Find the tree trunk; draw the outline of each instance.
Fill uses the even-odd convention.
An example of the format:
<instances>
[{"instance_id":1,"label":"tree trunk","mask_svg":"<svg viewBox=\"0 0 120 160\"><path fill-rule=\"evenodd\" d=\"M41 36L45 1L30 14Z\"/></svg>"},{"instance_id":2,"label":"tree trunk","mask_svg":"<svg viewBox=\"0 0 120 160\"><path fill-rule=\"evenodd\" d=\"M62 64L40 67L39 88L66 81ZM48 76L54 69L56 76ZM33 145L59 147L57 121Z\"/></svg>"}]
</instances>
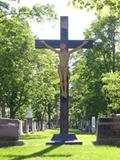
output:
<instances>
[{"instance_id":1,"label":"tree trunk","mask_svg":"<svg viewBox=\"0 0 120 160\"><path fill-rule=\"evenodd\" d=\"M69 112L68 105L69 92L68 92L69 78L67 78L67 98L62 97L60 93L60 133L63 134L68 134L68 130L69 126L68 121L68 116Z\"/></svg>"},{"instance_id":2,"label":"tree trunk","mask_svg":"<svg viewBox=\"0 0 120 160\"><path fill-rule=\"evenodd\" d=\"M114 73L116 69L115 68L115 55L116 57L115 52L115 33L113 33L112 38L112 48L113 56L111 57L113 57L112 70Z\"/></svg>"},{"instance_id":3,"label":"tree trunk","mask_svg":"<svg viewBox=\"0 0 120 160\"><path fill-rule=\"evenodd\" d=\"M5 106L2 106L1 108L2 110L1 111L2 117L6 117L6 115Z\"/></svg>"},{"instance_id":4,"label":"tree trunk","mask_svg":"<svg viewBox=\"0 0 120 160\"><path fill-rule=\"evenodd\" d=\"M41 118L40 123L40 130L43 130L43 120Z\"/></svg>"},{"instance_id":5,"label":"tree trunk","mask_svg":"<svg viewBox=\"0 0 120 160\"><path fill-rule=\"evenodd\" d=\"M48 126L49 130L51 127L51 105L52 104L48 103Z\"/></svg>"},{"instance_id":6,"label":"tree trunk","mask_svg":"<svg viewBox=\"0 0 120 160\"><path fill-rule=\"evenodd\" d=\"M10 107L10 117L11 119L15 119L15 116L16 112L14 112L13 107Z\"/></svg>"}]
</instances>

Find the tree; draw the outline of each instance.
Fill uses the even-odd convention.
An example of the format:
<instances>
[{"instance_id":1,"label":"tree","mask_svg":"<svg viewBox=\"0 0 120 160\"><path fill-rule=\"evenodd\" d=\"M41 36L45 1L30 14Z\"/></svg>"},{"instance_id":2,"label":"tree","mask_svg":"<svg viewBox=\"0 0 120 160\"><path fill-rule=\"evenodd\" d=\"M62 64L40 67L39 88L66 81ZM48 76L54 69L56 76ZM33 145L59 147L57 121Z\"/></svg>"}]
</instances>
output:
<instances>
[{"instance_id":1,"label":"tree","mask_svg":"<svg viewBox=\"0 0 120 160\"><path fill-rule=\"evenodd\" d=\"M101 61L104 66L105 71L108 72L112 70L114 72L118 67L118 58L117 60L118 54L119 54L117 49L119 46L120 33L119 32L120 20L115 17L111 16L107 16L107 17L100 18L99 16L98 21L93 22L90 29L86 32L86 36L93 38L95 43L94 44L94 48L97 49L97 53L95 52L94 54L100 58L102 54L102 58Z\"/></svg>"},{"instance_id":2,"label":"tree","mask_svg":"<svg viewBox=\"0 0 120 160\"><path fill-rule=\"evenodd\" d=\"M84 9L93 10L98 16L98 14L102 16L107 16L111 15L119 18L120 14L120 9L119 11L120 5L120 0L90 0L92 1L86 0L70 0L70 1L73 5L73 6L77 8Z\"/></svg>"},{"instance_id":3,"label":"tree","mask_svg":"<svg viewBox=\"0 0 120 160\"><path fill-rule=\"evenodd\" d=\"M6 2L4 2L0 0L0 9L1 11L0 18L4 18L4 17L12 15L16 15L22 18L36 21L38 22L42 22L43 20L47 20L56 19L57 17L57 16L54 10L54 6L52 5L46 4L48 5L37 4L33 5L32 9L29 8L25 6L21 7L18 7L16 8L11 5L11 1L16 1L16 7L17 5L20 1L14 0L9 0Z\"/></svg>"},{"instance_id":4,"label":"tree","mask_svg":"<svg viewBox=\"0 0 120 160\"><path fill-rule=\"evenodd\" d=\"M96 61L95 57L92 57L92 55L88 55L91 57L83 57L78 60L74 65L75 66L72 74L72 79L73 79L71 83L72 83L71 94L71 109L75 111L76 112L71 113L71 117L72 115L76 118L74 120L76 121L77 116L78 117L78 121L80 124L81 119L83 119L90 120L92 116L96 116L97 117L99 113L105 111L106 107L106 103L101 88L102 88L101 79L101 74L100 69L98 65L99 64L94 61ZM92 52L91 50L90 54ZM77 108L75 109L72 108Z\"/></svg>"},{"instance_id":5,"label":"tree","mask_svg":"<svg viewBox=\"0 0 120 160\"><path fill-rule=\"evenodd\" d=\"M31 56L31 52L32 50L30 46L33 46L33 39L31 35L30 31L26 22L15 16L14 18L14 16L10 19L5 21L7 22L1 25L1 34L2 40L4 43L3 42L1 46L0 63L0 77L1 93L0 91L1 97L1 102L2 106L9 108L10 108L10 118L14 118L17 111L27 98L27 90L26 85L29 81L28 76L33 72L29 69L33 66L29 63Z\"/></svg>"},{"instance_id":6,"label":"tree","mask_svg":"<svg viewBox=\"0 0 120 160\"><path fill-rule=\"evenodd\" d=\"M91 26L85 33L86 39L90 38L94 39L94 45L93 49L87 50L81 53L81 56L77 56L75 61L73 70L72 75L71 86L71 110L72 112L71 117L72 121L74 116L74 122L77 121L80 123L80 118L89 119L93 116L97 116L102 113L103 114L107 114L107 103L102 87L103 87L102 74L105 73L110 72L110 71L114 72L119 69L119 56L120 54L118 49L119 47L119 32L118 27L119 29L119 22L117 18L112 16L107 16L109 17L103 17L101 18L99 17L98 21L93 22Z\"/></svg>"},{"instance_id":7,"label":"tree","mask_svg":"<svg viewBox=\"0 0 120 160\"><path fill-rule=\"evenodd\" d=\"M2 112L2 116L5 116L5 108L8 108L10 111L10 117L13 118L16 116L21 107L25 107L31 102L29 102L31 98L30 95L30 91L32 88L31 82L34 74L33 65L34 58L33 54L35 50L34 49L34 40L32 35L30 29L28 22L28 18L34 19L38 21L41 21L46 18L46 19L55 18L56 16L55 12L53 10L53 6L47 5L48 6L39 5L33 6L32 10L28 8L24 7L20 8L17 10L14 8L9 8L10 4L0 1L0 11L1 9L0 16L1 20L0 21L0 26L1 30L0 37L1 37L0 42L1 46L0 51L0 84L1 88L0 95L1 96L0 101L0 105Z\"/></svg>"},{"instance_id":8,"label":"tree","mask_svg":"<svg viewBox=\"0 0 120 160\"><path fill-rule=\"evenodd\" d=\"M104 84L103 87L104 93L105 91L106 100L108 104L107 106L110 113L116 113L120 112L120 72L118 71L114 72L110 72L105 74L103 74L103 76L102 80Z\"/></svg>"},{"instance_id":9,"label":"tree","mask_svg":"<svg viewBox=\"0 0 120 160\"><path fill-rule=\"evenodd\" d=\"M56 103L54 102L56 98L56 94L58 94L58 76L56 68L56 59L55 55L50 52L46 50L41 50L36 52L38 57L34 59L35 73L34 78L32 84L33 86L34 84L34 88L31 93L34 117L34 119L38 122L40 122L40 128L42 129L44 120L45 121L48 121L49 126L50 126L50 120L49 122L48 119L49 117L49 120L54 119L51 117L53 117L57 108L55 107L56 105Z\"/></svg>"}]
</instances>

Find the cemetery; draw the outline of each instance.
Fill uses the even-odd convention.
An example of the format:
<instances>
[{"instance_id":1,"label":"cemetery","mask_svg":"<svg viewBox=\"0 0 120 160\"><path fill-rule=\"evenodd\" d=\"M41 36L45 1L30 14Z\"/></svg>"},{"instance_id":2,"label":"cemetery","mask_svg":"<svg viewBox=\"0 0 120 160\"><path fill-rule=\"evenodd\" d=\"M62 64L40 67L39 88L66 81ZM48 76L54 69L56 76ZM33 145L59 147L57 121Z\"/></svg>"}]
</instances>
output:
<instances>
[{"instance_id":1,"label":"cemetery","mask_svg":"<svg viewBox=\"0 0 120 160\"><path fill-rule=\"evenodd\" d=\"M0 26L1 30L0 37L0 102L0 160L35 160L39 159L44 160L67 160L65 159L74 160L116 160L120 159L120 42L120 18L119 1L115 0L107 1L91 1L89 4L87 0L83 1L68 0L67 8L72 9L71 6L76 10L71 13L75 16L73 20L70 12L67 16L65 12L58 14L54 7L59 4L66 5L59 0L57 5L55 2L42 3L37 4L31 1L31 8L29 3L24 1L6 1L0 0ZM96 17L92 20L87 28L83 22L88 22L92 14ZM79 32L84 35L77 38L71 38L71 34L79 34ZM46 38L42 38L42 32L47 35ZM83 12L82 18L79 14ZM59 31L56 25L59 24ZM77 10L81 11L78 15ZM47 25L47 29L43 32ZM35 29L37 34L34 34ZM79 21L81 26L79 28ZM57 38L56 34L60 36ZM40 29L40 34L38 33ZM52 23L52 32L51 30Z\"/></svg>"}]
</instances>

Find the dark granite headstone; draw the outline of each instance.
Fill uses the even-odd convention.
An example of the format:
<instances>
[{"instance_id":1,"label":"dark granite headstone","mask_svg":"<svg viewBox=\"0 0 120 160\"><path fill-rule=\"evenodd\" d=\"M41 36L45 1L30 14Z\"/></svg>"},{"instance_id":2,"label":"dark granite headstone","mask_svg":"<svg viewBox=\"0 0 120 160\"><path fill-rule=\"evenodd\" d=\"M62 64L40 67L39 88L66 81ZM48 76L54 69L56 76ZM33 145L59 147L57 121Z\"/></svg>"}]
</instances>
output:
<instances>
[{"instance_id":1,"label":"dark granite headstone","mask_svg":"<svg viewBox=\"0 0 120 160\"><path fill-rule=\"evenodd\" d=\"M0 145L20 145L24 143L22 141L18 141L20 135L19 124L19 120L15 119L1 118L0 119Z\"/></svg>"},{"instance_id":2,"label":"dark granite headstone","mask_svg":"<svg viewBox=\"0 0 120 160\"><path fill-rule=\"evenodd\" d=\"M93 143L98 144L106 144L115 145L120 144L120 116L115 116L117 117L105 118L99 118L97 124L97 131L96 135L97 133L96 137L97 136L96 142Z\"/></svg>"}]
</instances>

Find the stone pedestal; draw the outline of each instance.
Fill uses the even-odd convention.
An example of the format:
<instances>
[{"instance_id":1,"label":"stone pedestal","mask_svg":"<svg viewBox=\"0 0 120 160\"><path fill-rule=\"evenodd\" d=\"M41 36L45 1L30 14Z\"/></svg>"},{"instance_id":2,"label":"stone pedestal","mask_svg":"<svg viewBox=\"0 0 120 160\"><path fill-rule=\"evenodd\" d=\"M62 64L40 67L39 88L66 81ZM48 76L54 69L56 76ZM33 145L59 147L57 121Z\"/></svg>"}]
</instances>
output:
<instances>
[{"instance_id":1,"label":"stone pedestal","mask_svg":"<svg viewBox=\"0 0 120 160\"><path fill-rule=\"evenodd\" d=\"M19 126L19 120L15 119L0 118L0 144L1 146L6 145L22 145L23 143L23 142L18 140L20 135Z\"/></svg>"},{"instance_id":2,"label":"stone pedestal","mask_svg":"<svg viewBox=\"0 0 120 160\"><path fill-rule=\"evenodd\" d=\"M53 144L51 145L56 144L82 144L82 142L78 140L77 139L76 135L71 133L68 133L64 134L54 134L50 142L49 140L46 144Z\"/></svg>"},{"instance_id":3,"label":"stone pedestal","mask_svg":"<svg viewBox=\"0 0 120 160\"><path fill-rule=\"evenodd\" d=\"M119 145L120 143L120 117L118 116L119 117L106 118L102 118L98 119L97 126L97 131L96 135L97 133L96 137L97 136L96 142L95 140L94 144L99 144L114 145Z\"/></svg>"},{"instance_id":4,"label":"stone pedestal","mask_svg":"<svg viewBox=\"0 0 120 160\"><path fill-rule=\"evenodd\" d=\"M58 134L54 134L51 140L45 143L48 144L54 145L63 144L82 144L82 142L78 140L77 139L76 135L68 132L69 127L68 118L69 109L68 106L68 91L67 92L67 98L65 98L61 96L60 97L60 133ZM67 85L67 91L68 89L68 87Z\"/></svg>"}]
</instances>

